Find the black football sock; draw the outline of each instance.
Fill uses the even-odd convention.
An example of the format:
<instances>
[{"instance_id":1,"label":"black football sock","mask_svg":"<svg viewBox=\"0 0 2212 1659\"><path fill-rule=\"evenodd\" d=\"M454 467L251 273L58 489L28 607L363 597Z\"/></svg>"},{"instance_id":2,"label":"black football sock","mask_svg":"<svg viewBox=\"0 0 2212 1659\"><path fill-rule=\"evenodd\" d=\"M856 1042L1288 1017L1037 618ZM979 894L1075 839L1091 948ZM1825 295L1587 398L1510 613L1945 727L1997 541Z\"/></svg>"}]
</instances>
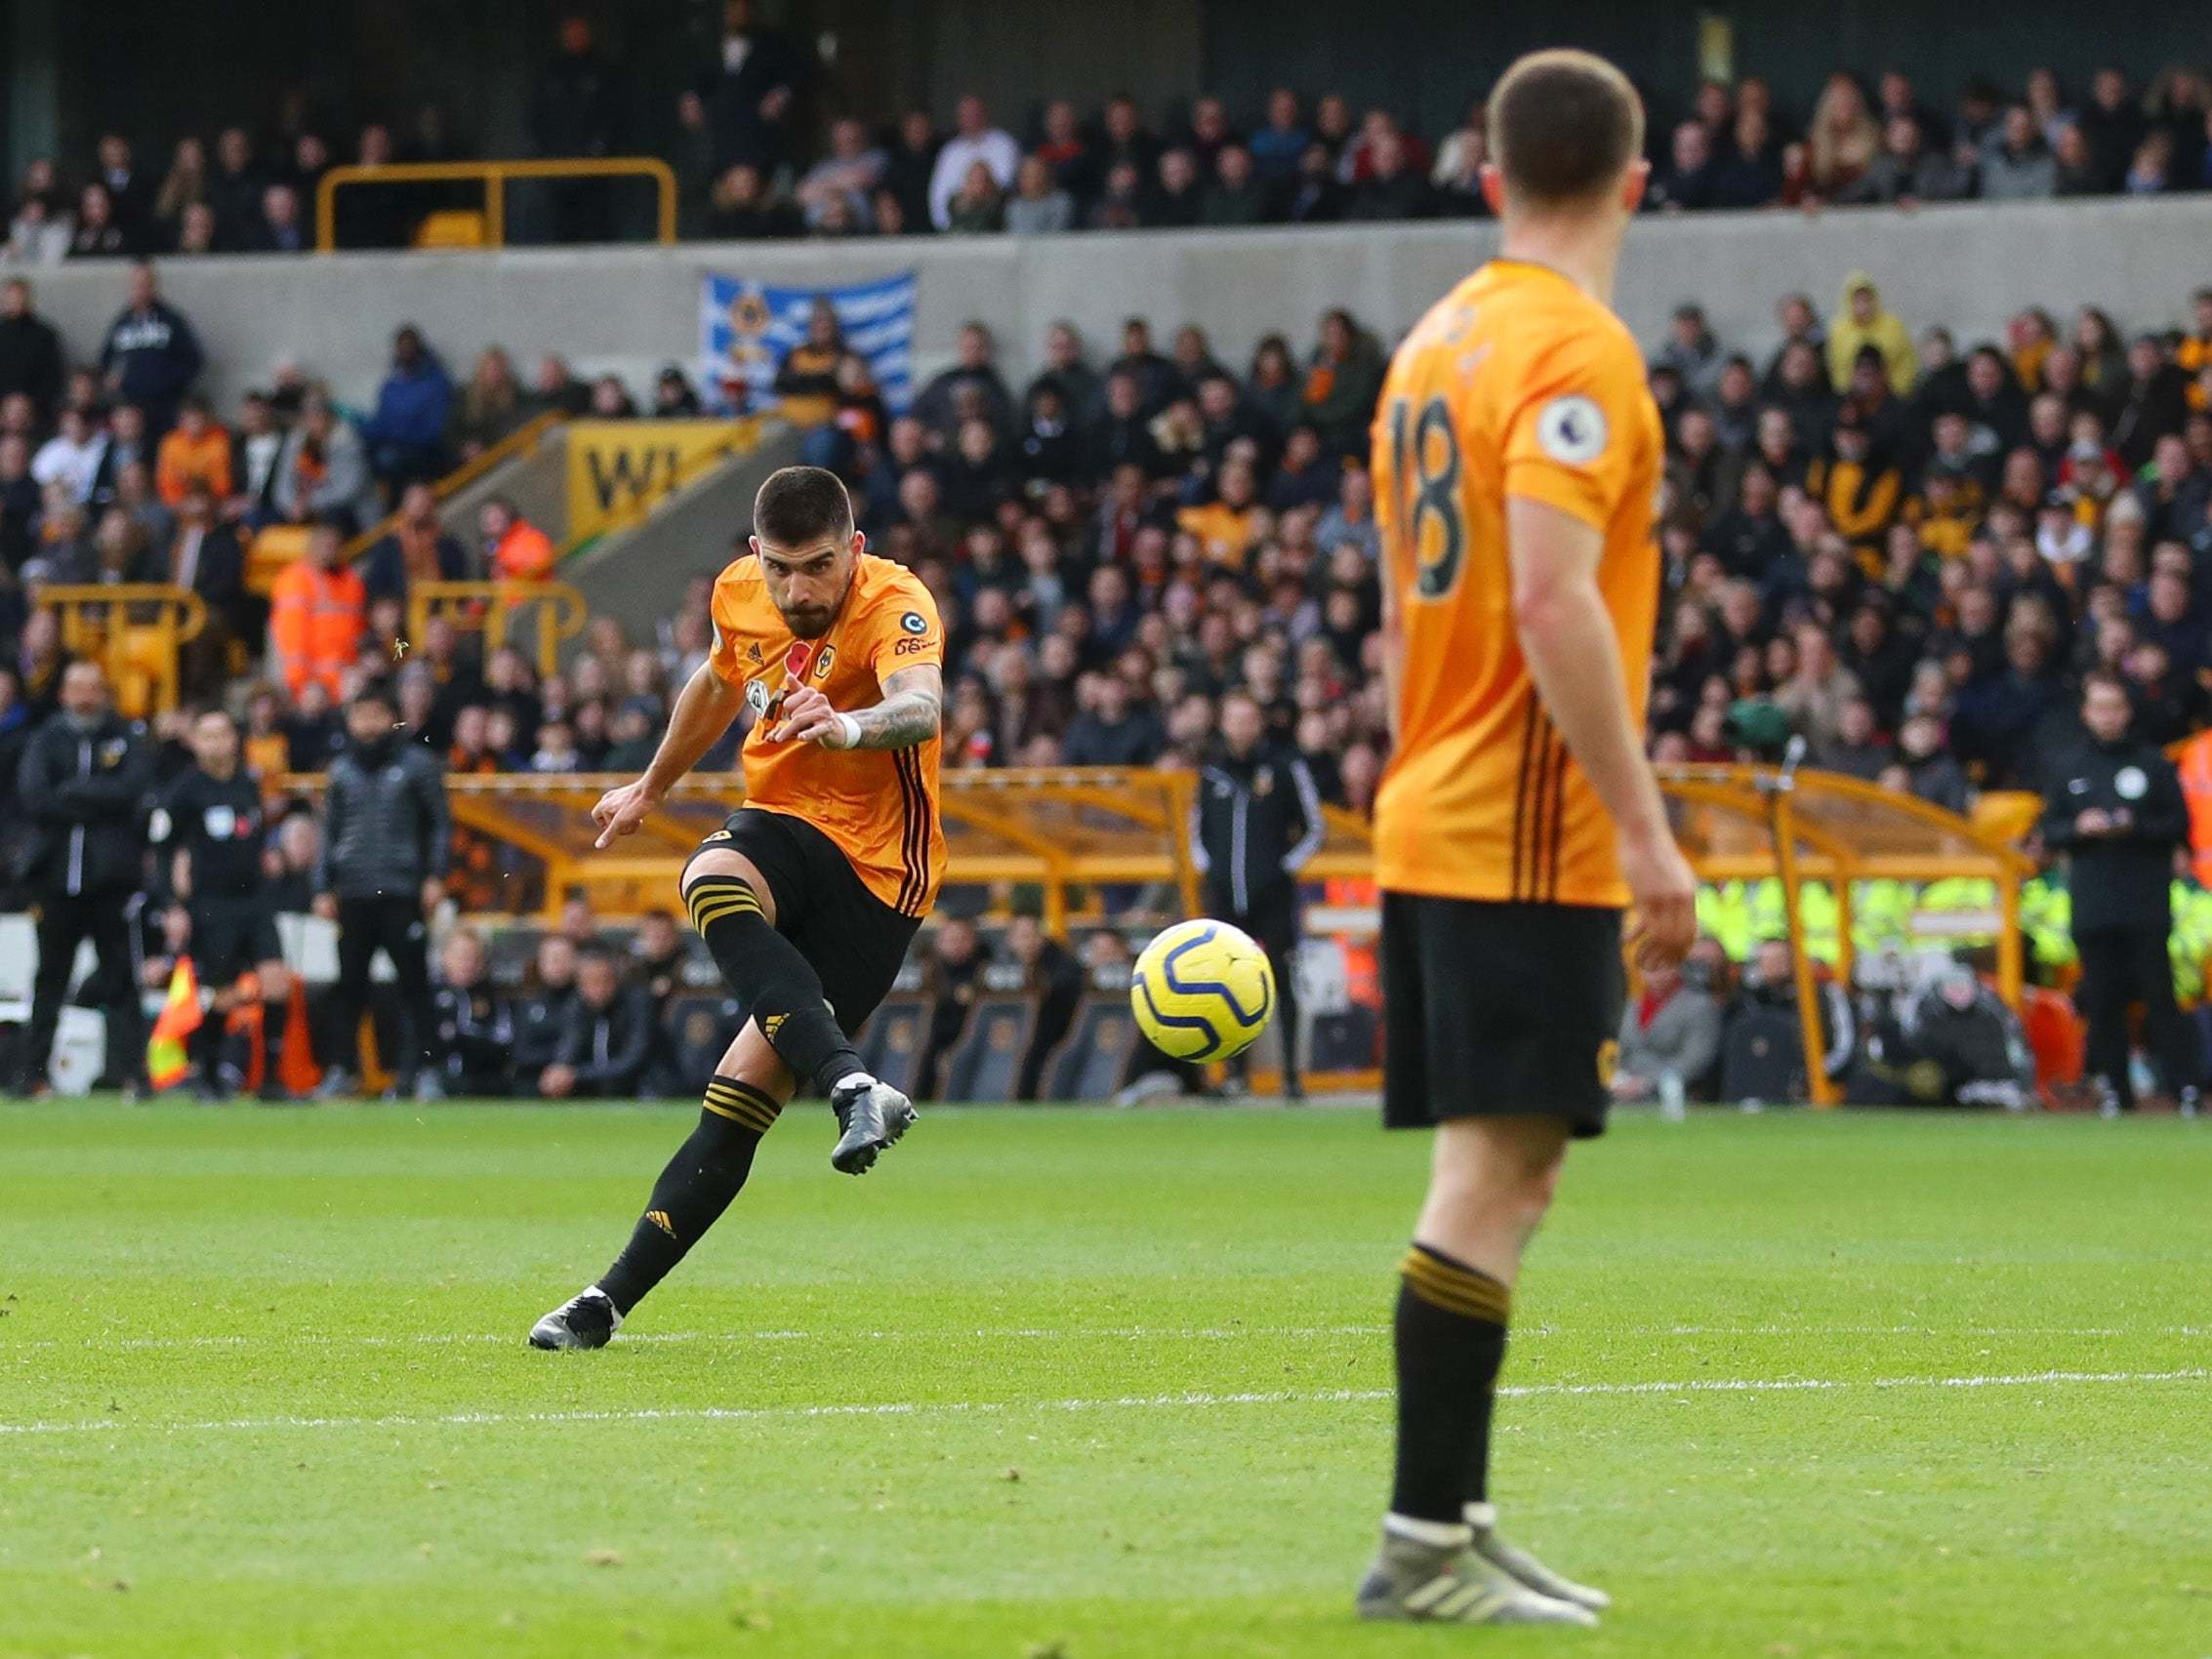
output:
<instances>
[{"instance_id":1,"label":"black football sock","mask_svg":"<svg viewBox=\"0 0 2212 1659\"><path fill-rule=\"evenodd\" d=\"M717 1075L707 1087L699 1124L664 1169L629 1242L597 1284L624 1315L676 1266L695 1242L717 1222L746 1182L761 1138L775 1120L781 1107L764 1091L737 1079Z\"/></svg>"},{"instance_id":2,"label":"black football sock","mask_svg":"<svg viewBox=\"0 0 2212 1659\"><path fill-rule=\"evenodd\" d=\"M826 1000L819 976L797 948L768 922L751 884L736 876L710 874L693 879L683 894L693 925L707 945L732 993L800 1084L826 1096L845 1076L865 1070Z\"/></svg>"},{"instance_id":3,"label":"black football sock","mask_svg":"<svg viewBox=\"0 0 2212 1659\"><path fill-rule=\"evenodd\" d=\"M1498 1279L1416 1242L1403 1259L1394 1326L1398 1383L1398 1436L1391 1516L1413 1521L1458 1526L1468 1503L1485 1501L1494 1393L1505 1347L1510 1292Z\"/></svg>"}]
</instances>

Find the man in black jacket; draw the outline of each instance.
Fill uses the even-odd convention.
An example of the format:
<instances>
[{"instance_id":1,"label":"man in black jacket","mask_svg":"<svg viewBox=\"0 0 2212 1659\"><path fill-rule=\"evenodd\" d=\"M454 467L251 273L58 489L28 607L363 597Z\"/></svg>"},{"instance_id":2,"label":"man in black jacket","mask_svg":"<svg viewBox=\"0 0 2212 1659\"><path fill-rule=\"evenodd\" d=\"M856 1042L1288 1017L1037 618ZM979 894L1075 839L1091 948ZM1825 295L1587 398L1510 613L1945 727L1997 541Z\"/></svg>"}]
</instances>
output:
<instances>
[{"instance_id":1,"label":"man in black jacket","mask_svg":"<svg viewBox=\"0 0 2212 1659\"><path fill-rule=\"evenodd\" d=\"M532 1088L546 1069L557 1059L570 1009L576 995L577 946L563 934L549 933L540 938L535 955L535 988L515 1004L512 1016L512 1072L519 1088Z\"/></svg>"},{"instance_id":2,"label":"man in black jacket","mask_svg":"<svg viewBox=\"0 0 2212 1659\"><path fill-rule=\"evenodd\" d=\"M135 1080L143 1074L144 1041L130 938L130 899L143 877L143 803L152 779L152 751L138 729L112 711L104 673L94 662L73 662L62 671L60 711L37 730L24 749L18 778L19 807L32 819L33 835L25 881L38 907L38 971L18 1093L49 1093L49 1057L80 944L89 937L98 956L97 982L107 989L105 1073Z\"/></svg>"},{"instance_id":3,"label":"man in black jacket","mask_svg":"<svg viewBox=\"0 0 2212 1659\"><path fill-rule=\"evenodd\" d=\"M1009 953L1025 972L1028 990L1039 999L1031 1039L1020 1066L1014 1099L1023 1102L1041 1100L1045 1062L1073 1025L1086 985L1086 977L1072 951L1045 932L1037 916L1017 912L1007 928L1006 942Z\"/></svg>"},{"instance_id":4,"label":"man in black jacket","mask_svg":"<svg viewBox=\"0 0 2212 1659\"><path fill-rule=\"evenodd\" d=\"M496 991L487 975L487 953L482 938L471 928L456 928L445 941L441 954L442 981L433 995L435 1030L430 1044L438 1093L475 1097L498 1097L509 1093L510 1063L514 1045L514 1031L509 1003Z\"/></svg>"},{"instance_id":5,"label":"man in black jacket","mask_svg":"<svg viewBox=\"0 0 2212 1659\"><path fill-rule=\"evenodd\" d=\"M423 745L403 740L389 689L374 681L357 693L346 711L349 745L329 765L322 859L314 910L339 924L338 1050L342 1056L351 1048L370 996L370 963L381 946L395 971L406 1033L395 1070L403 1087L412 1088L434 1029L427 957L428 918L442 898L450 837L446 792L438 764ZM325 1095L348 1093L352 1078L343 1067L325 1075Z\"/></svg>"},{"instance_id":6,"label":"man in black jacket","mask_svg":"<svg viewBox=\"0 0 2212 1659\"><path fill-rule=\"evenodd\" d=\"M2077 999L2087 1023L2087 1070L2101 1090L2108 1116L2134 1106L2129 1064L2128 1010L2135 1000L2144 1003L2149 1036L2167 1086L2193 1112L2199 1079L2190 1032L2175 1003L2168 951L2173 854L2188 832L2188 812L2176 771L2158 749L2128 738L2133 708L2118 677L2100 671L2085 676L2081 713L2090 740L2064 765L2049 791L2039 830L2045 847L2070 855L2071 929L2083 973Z\"/></svg>"},{"instance_id":7,"label":"man in black jacket","mask_svg":"<svg viewBox=\"0 0 2212 1659\"><path fill-rule=\"evenodd\" d=\"M61 395L64 373L63 353L58 332L33 310L29 283L16 276L0 286L0 397L20 391L30 396L42 419L52 415Z\"/></svg>"},{"instance_id":8,"label":"man in black jacket","mask_svg":"<svg viewBox=\"0 0 2212 1659\"><path fill-rule=\"evenodd\" d=\"M260 780L241 766L239 730L227 711L215 708L196 714L187 732L194 762L161 792L151 816L148 834L166 868L155 870L154 889L164 887L189 913L188 951L201 986L212 993L213 1009L192 1036L197 1091L204 1099L227 1098L238 1090L250 1071L251 1056L230 1041L228 1014L243 1004L261 1001L261 1029L265 1035L282 1031L289 990L264 863L265 819Z\"/></svg>"},{"instance_id":9,"label":"man in black jacket","mask_svg":"<svg viewBox=\"0 0 2212 1659\"><path fill-rule=\"evenodd\" d=\"M160 298L152 263L142 260L131 268L129 303L110 325L102 346L101 364L109 389L119 401L139 406L145 415L148 443L158 439L173 425L179 403L191 388L204 364L204 355L189 321Z\"/></svg>"},{"instance_id":10,"label":"man in black jacket","mask_svg":"<svg viewBox=\"0 0 2212 1659\"><path fill-rule=\"evenodd\" d=\"M644 1079L659 1026L644 987L625 981L612 949L594 941L578 951L577 993L569 1005L557 1057L538 1077L538 1093L547 1098L636 1098Z\"/></svg>"},{"instance_id":11,"label":"man in black jacket","mask_svg":"<svg viewBox=\"0 0 2212 1659\"><path fill-rule=\"evenodd\" d=\"M1297 1009L1292 961L1299 933L1297 874L1321 844L1325 830L1317 786L1305 761L1294 752L1265 740L1265 718L1258 701L1246 691L1234 690L1223 696L1219 718L1221 744L1212 762L1203 769L1193 809L1192 857L1205 878L1207 913L1244 929L1268 952L1277 987L1285 1098L1302 1097L1296 1060Z\"/></svg>"}]
</instances>

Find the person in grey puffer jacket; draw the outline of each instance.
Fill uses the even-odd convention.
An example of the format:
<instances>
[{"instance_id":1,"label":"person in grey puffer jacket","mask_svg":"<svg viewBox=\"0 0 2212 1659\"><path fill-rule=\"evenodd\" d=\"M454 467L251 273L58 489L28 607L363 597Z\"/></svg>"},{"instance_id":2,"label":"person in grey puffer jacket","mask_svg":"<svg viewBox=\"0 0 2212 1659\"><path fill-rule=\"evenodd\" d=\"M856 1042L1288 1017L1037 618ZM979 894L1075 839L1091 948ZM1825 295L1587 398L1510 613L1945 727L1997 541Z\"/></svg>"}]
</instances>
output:
<instances>
[{"instance_id":1,"label":"person in grey puffer jacket","mask_svg":"<svg viewBox=\"0 0 2212 1659\"><path fill-rule=\"evenodd\" d=\"M336 1047L342 1063L325 1076L325 1095L348 1093L360 1018L369 1003L371 961L381 946L393 965L406 1031L393 1070L406 1089L437 1086L420 1063L436 1028L427 960L428 919L442 897L450 841L450 823L441 767L430 751L400 729L389 688L373 681L356 694L346 711L350 742L329 767L322 856L317 871L314 910L339 925Z\"/></svg>"}]
</instances>

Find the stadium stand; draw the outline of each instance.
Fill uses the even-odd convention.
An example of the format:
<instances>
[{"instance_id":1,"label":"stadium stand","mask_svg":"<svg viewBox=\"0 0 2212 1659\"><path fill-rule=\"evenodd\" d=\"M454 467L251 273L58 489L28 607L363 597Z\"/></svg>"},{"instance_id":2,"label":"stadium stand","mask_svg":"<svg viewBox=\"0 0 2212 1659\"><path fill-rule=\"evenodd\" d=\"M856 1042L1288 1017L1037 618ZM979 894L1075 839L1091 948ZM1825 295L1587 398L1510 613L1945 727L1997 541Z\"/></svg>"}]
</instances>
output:
<instances>
[{"instance_id":1,"label":"stadium stand","mask_svg":"<svg viewBox=\"0 0 2212 1659\"><path fill-rule=\"evenodd\" d=\"M173 773L186 708L231 705L272 795L269 878L307 892L320 769L345 740L337 707L365 679L389 680L412 737L443 757L455 807L454 910L505 917L641 916L697 829L679 808L651 853L585 863L576 829L601 775L635 769L707 643L705 547L634 581L593 551L646 549L660 509L710 501L724 522L745 464L797 453L847 477L874 544L928 581L951 627L946 757L959 906L996 919L1026 909L1084 949L1087 995L1048 1053L1021 1021L1045 980L1021 962L949 1032L872 1037L972 1096L1032 1077L1050 1094L1127 1082L1127 1036L1109 1018L1121 935L1193 902L1178 826L1225 690L1249 689L1317 778L1332 828L1308 894L1335 921L1311 971L1348 989L1320 1002L1305 1037L1364 1072L1373 1044L1360 828L1386 756L1365 434L1393 333L1337 305L1223 359L1202 326L1132 315L1106 350L1061 322L1020 347L1035 373L1012 373L979 323L907 399L832 313L772 364L762 419L718 416L726 391L671 363L640 384L544 354L525 375L496 344L450 367L435 333L390 315L390 358L369 398L285 362L218 408L203 393L257 374L209 353L150 264L102 334L54 327L21 272L49 260L307 250L319 200L341 245L500 242L502 163L440 153L435 181L395 171L389 131L371 126L346 170L310 133L272 155L240 128L181 142L158 188L109 137L82 184L44 161L22 182L0 303L0 838L16 824L14 760L75 658L96 659ZM2143 737L2173 744L2212 715L2212 289L2118 320L2098 303L2019 309L1992 339L1897 309L1873 274L1852 273L1834 294L1775 296L1773 337L1734 339L1701 300L1684 299L1650 356L1670 448L1661 524L1672 598L1654 697L1654 738L1705 865L1707 925L1732 964L1803 910L1802 951L1849 985L1863 958L1929 943L1988 947L2007 995L2068 970L2063 886L2027 877L2018 801L2072 732L2071 688L2091 666L2126 676ZM1289 226L1480 215L1481 111L1432 142L1393 112L1280 91L1245 124L1202 95L1158 137L1127 99L1089 113L1048 99L1024 143L964 99L950 134L910 113L888 131L833 120L818 154L768 105L819 73L791 43L759 34L734 74L680 96L671 204L684 235L731 238ZM2040 70L2010 96L1981 82L1940 116L1903 74L1831 79L1796 123L1757 79L1708 86L1658 133L1652 212L2162 194L2208 186L2204 82L2177 72L2143 92L2103 71L2074 97ZM1797 737L1810 743L1801 907L1782 907L1752 777ZM607 154L573 100L598 48L565 35L537 106L543 156ZM2201 995L2212 895L2177 874L2176 985ZM555 194L558 240L613 235L623 220L588 179ZM492 181L482 213L414 189L468 174ZM551 995L525 950L492 957L508 989ZM927 1017L945 973L932 958L906 991ZM1819 802L1856 804L1845 830L1823 830ZM142 926L149 963L166 954L153 907Z\"/></svg>"},{"instance_id":2,"label":"stadium stand","mask_svg":"<svg viewBox=\"0 0 2212 1659\"><path fill-rule=\"evenodd\" d=\"M747 19L726 23L719 56L680 86L640 86L579 18L565 22L532 88L528 160L466 154L436 108L403 140L382 119L359 125L341 163L334 134L302 123L277 142L241 123L173 138L160 159L142 164L121 133L104 135L81 172L42 156L26 167L16 192L9 250L27 263L148 254L300 253L314 247L493 247L509 240L508 184L531 177L559 179L535 234L548 241L594 240L625 232L714 241L1307 224L1485 216L1478 176L1488 156L1480 104L1444 131L1426 131L1409 108L1356 107L1341 92L1278 86L1247 110L1208 91L1151 111L1122 95L1091 107L1037 88L1018 138L979 95L959 97L948 124L928 110L855 111L841 94L837 69L799 42ZM1704 80L1683 106L1653 110L1651 213L2153 196L2212 189L2212 99L2202 73L2174 66L2140 84L2110 64L2087 72L2038 66L2012 85L1974 75L1946 107L1899 66L1866 80L1838 69L1792 109L1765 77ZM655 108L659 154L624 157L613 150L630 99ZM604 181L627 176L651 182L649 214ZM816 141L800 105L835 111Z\"/></svg>"}]
</instances>

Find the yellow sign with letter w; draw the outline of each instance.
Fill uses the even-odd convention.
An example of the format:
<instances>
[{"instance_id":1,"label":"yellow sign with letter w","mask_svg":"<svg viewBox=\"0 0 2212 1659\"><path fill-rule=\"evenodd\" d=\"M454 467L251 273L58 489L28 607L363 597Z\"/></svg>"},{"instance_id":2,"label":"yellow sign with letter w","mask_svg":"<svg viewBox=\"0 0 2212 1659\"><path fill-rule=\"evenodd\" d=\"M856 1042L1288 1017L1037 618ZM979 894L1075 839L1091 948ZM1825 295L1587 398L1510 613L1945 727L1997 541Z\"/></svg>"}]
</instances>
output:
<instances>
[{"instance_id":1,"label":"yellow sign with letter w","mask_svg":"<svg viewBox=\"0 0 2212 1659\"><path fill-rule=\"evenodd\" d=\"M732 420L577 421L567 425L568 541L571 545L636 522L726 458L751 453L760 439L758 419Z\"/></svg>"}]
</instances>

